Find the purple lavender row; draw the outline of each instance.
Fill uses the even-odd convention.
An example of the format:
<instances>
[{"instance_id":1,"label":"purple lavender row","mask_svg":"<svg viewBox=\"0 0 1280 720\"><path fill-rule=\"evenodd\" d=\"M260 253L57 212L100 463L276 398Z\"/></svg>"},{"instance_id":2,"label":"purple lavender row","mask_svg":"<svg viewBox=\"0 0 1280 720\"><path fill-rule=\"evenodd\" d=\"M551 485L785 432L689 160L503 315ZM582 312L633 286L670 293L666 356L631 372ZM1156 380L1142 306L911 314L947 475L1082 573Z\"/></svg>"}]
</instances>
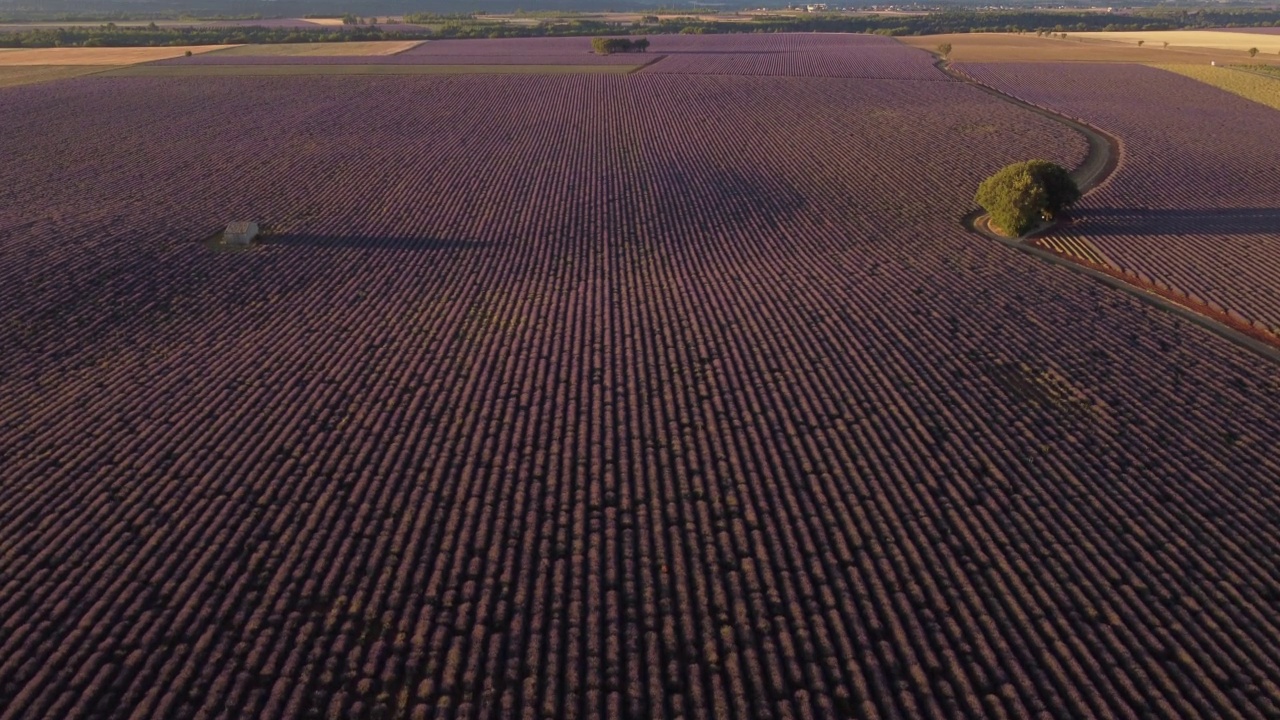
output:
<instances>
[{"instance_id":1,"label":"purple lavender row","mask_svg":"<svg viewBox=\"0 0 1280 720\"><path fill-rule=\"evenodd\" d=\"M948 81L947 77L933 66L930 56L916 49L899 46L895 48L862 48L800 52L782 51L771 53L726 53L702 54L673 52L661 61L647 68L644 72L658 74L704 74L864 78L869 79Z\"/></svg>"},{"instance_id":2,"label":"purple lavender row","mask_svg":"<svg viewBox=\"0 0 1280 720\"><path fill-rule=\"evenodd\" d=\"M1280 428L1271 365L1134 301L962 231L976 182L1008 162L1034 156L1075 165L1086 150L1077 133L959 83L639 75L629 77L111 78L3 90L0 105L0 213L18 222L0 233L0 711L14 717L400 717L709 718L1270 717L1280 702L1276 475ZM246 252L215 252L203 242L230 218L269 221L277 233Z\"/></svg>"},{"instance_id":3,"label":"purple lavender row","mask_svg":"<svg viewBox=\"0 0 1280 720\"><path fill-rule=\"evenodd\" d=\"M590 38L538 38L429 41L396 55L351 57L343 56L292 57L224 55L216 53L170 59L154 63L164 65L333 65L494 64L633 65L665 57L646 70L653 73L876 78L885 79L946 80L933 66L930 55L878 36L821 34L774 34L715 36L655 36L648 53L599 56L591 51Z\"/></svg>"},{"instance_id":4,"label":"purple lavender row","mask_svg":"<svg viewBox=\"0 0 1280 720\"><path fill-rule=\"evenodd\" d=\"M271 56L223 55L215 53L173 58L150 63L154 65L403 65L627 65L638 65L659 56L625 55L602 56L591 54L557 55L522 55L507 53L489 56L481 55L427 55L411 56L406 53L382 56Z\"/></svg>"},{"instance_id":5,"label":"purple lavender row","mask_svg":"<svg viewBox=\"0 0 1280 720\"><path fill-rule=\"evenodd\" d=\"M429 40L403 54L413 56L465 56L470 55L493 56L508 54L519 56L550 55L558 56L592 52L591 37L554 37L546 38L459 39Z\"/></svg>"}]
</instances>

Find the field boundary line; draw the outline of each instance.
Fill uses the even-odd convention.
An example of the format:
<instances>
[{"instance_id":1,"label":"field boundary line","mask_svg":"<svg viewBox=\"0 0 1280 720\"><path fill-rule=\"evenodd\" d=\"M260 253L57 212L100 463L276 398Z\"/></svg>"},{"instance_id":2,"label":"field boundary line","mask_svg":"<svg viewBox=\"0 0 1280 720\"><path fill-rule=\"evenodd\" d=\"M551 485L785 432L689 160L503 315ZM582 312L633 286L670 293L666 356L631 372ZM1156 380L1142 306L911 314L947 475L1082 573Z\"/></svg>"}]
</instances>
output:
<instances>
[{"instance_id":1,"label":"field boundary line","mask_svg":"<svg viewBox=\"0 0 1280 720\"><path fill-rule=\"evenodd\" d=\"M1280 338L1253 325L1248 320L1193 303L1190 298L1145 282L1130 272L1100 266L1029 243L1057 225L1056 221L1021 238L1009 238L993 232L986 226L987 214L979 209L969 213L961 219L962 226L971 233L997 241L1006 246L1025 252L1046 262L1087 276L1131 296L1148 305L1169 313L1273 362L1280 363ZM1104 186L1119 166L1123 150L1120 139L1096 127L1005 93L977 80L960 70L953 68L947 60L933 52L937 59L935 65L941 72L998 98L1063 124L1083 134L1088 141L1089 149L1085 161L1071 173L1085 195Z\"/></svg>"},{"instance_id":2,"label":"field boundary line","mask_svg":"<svg viewBox=\"0 0 1280 720\"><path fill-rule=\"evenodd\" d=\"M648 68L669 57L667 54L660 54L655 58L635 67L626 73L628 75L636 74Z\"/></svg>"},{"instance_id":3,"label":"field boundary line","mask_svg":"<svg viewBox=\"0 0 1280 720\"><path fill-rule=\"evenodd\" d=\"M391 57L399 55L420 47L428 41L424 39L416 43L384 56L385 57Z\"/></svg>"}]
</instances>

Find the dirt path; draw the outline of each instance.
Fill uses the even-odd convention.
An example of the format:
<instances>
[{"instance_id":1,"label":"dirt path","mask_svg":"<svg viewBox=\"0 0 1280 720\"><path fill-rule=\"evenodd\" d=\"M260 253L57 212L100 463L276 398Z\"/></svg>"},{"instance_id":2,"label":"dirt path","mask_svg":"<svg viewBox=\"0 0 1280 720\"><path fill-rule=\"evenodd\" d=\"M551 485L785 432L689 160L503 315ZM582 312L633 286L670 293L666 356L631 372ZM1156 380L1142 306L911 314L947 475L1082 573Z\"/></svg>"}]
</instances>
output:
<instances>
[{"instance_id":1,"label":"dirt path","mask_svg":"<svg viewBox=\"0 0 1280 720\"><path fill-rule=\"evenodd\" d=\"M962 219L963 226L969 231L1032 255L1051 264L1088 276L1110 287L1123 291L1147 304L1175 315L1274 362L1280 363L1280 347L1273 336L1228 315L1190 304L1183 299L1153 287L1147 287L1122 272L1109 268L1096 267L1034 245L1022 238L1008 238L993 232L986 227L986 213L976 209ZM1088 142L1088 153L1084 162L1071 173L1084 195L1092 192L1106 183L1117 168L1122 151L1120 139L1097 128L1048 109L1023 101L977 81L966 74L951 67L949 62L940 57L935 64L946 75L1002 100L1066 125L1084 135ZM1054 227L1050 226L1036 231L1037 235Z\"/></svg>"}]
</instances>

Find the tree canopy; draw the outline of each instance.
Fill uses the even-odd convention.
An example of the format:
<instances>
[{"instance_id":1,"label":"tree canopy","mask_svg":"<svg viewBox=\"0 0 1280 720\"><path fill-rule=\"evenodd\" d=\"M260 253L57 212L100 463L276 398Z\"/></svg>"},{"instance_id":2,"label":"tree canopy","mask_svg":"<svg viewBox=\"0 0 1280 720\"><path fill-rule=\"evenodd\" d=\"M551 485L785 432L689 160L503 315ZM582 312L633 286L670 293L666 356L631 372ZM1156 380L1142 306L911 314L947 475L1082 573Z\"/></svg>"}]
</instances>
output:
<instances>
[{"instance_id":1,"label":"tree canopy","mask_svg":"<svg viewBox=\"0 0 1280 720\"><path fill-rule=\"evenodd\" d=\"M998 230L1017 236L1024 234L1042 220L1051 219L1079 200L1081 192L1067 170L1056 164L1045 160L1031 160L1006 166L983 182L978 189L975 200L990 215L991 221Z\"/></svg>"},{"instance_id":2,"label":"tree canopy","mask_svg":"<svg viewBox=\"0 0 1280 720\"><path fill-rule=\"evenodd\" d=\"M627 52L646 52L649 45L647 38L636 39L595 37L592 41L592 46L595 54L606 55Z\"/></svg>"}]
</instances>

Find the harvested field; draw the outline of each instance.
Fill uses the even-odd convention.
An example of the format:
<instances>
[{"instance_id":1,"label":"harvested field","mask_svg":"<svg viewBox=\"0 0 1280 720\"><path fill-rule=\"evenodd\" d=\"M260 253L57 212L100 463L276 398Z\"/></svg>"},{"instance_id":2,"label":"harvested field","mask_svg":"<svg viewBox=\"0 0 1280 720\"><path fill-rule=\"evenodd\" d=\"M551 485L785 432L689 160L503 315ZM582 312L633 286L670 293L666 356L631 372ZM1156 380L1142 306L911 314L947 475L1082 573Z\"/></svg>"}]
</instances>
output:
<instances>
[{"instance_id":1,"label":"harvested field","mask_svg":"<svg viewBox=\"0 0 1280 720\"><path fill-rule=\"evenodd\" d=\"M0 87L11 87L21 85L38 83L81 76L113 69L111 66L74 65L70 66L5 66L0 59Z\"/></svg>"},{"instance_id":2,"label":"harvested field","mask_svg":"<svg viewBox=\"0 0 1280 720\"><path fill-rule=\"evenodd\" d=\"M0 54L0 66L101 66L124 65L184 56L186 51L198 54L234 47L229 45L212 45L208 46L170 47L92 48L61 48L11 49Z\"/></svg>"},{"instance_id":3,"label":"harvested field","mask_svg":"<svg viewBox=\"0 0 1280 720\"><path fill-rule=\"evenodd\" d=\"M244 45L223 50L213 55L203 56L220 58L241 56L288 57L309 57L388 56L403 52L417 46L421 41L406 41L335 42L317 43L265 44Z\"/></svg>"},{"instance_id":4,"label":"harvested field","mask_svg":"<svg viewBox=\"0 0 1280 720\"><path fill-rule=\"evenodd\" d=\"M1191 78L1280 111L1280 75L1270 77L1257 72L1236 68L1195 65L1176 64L1153 66L1161 69Z\"/></svg>"},{"instance_id":5,"label":"harvested field","mask_svg":"<svg viewBox=\"0 0 1280 720\"><path fill-rule=\"evenodd\" d=\"M1007 162L1036 155L1074 166L1087 145L1061 125L957 82L639 73L627 76L106 79L6 90L0 112L0 426L0 717L354 717L709 718L1268 717L1280 704L1280 567L1272 550L1280 541L1280 392L1274 365L1124 296L961 230L976 182ZM202 243L231 218L269 223L273 236L243 252L212 252Z\"/></svg>"},{"instance_id":6,"label":"harvested field","mask_svg":"<svg viewBox=\"0 0 1280 720\"><path fill-rule=\"evenodd\" d=\"M1091 240L1119 267L1150 281L1165 284L1191 298L1232 313L1277 332L1280 328L1280 179L1273 169L1280 166L1280 149L1272 139L1280 136L1280 112L1186 77L1148 67L1104 65L1057 67L1034 64L961 65L963 72L1019 98L1081 119L1117 134L1125 145L1120 169L1105 187L1089 196L1076 212L1077 221L1058 232Z\"/></svg>"},{"instance_id":7,"label":"harvested field","mask_svg":"<svg viewBox=\"0 0 1280 720\"><path fill-rule=\"evenodd\" d=\"M1237 51L1228 52L1196 47L1192 48L1162 48L1157 44L1139 47L1117 43L1094 41L1085 42L1076 37L1077 33L1068 33L1068 39L1063 39L999 33L973 33L901 37L896 39L911 46L933 51L942 43L950 43L953 47L950 59L955 62L978 62L987 63L1010 62L1042 62L1053 63L1076 62L1100 63L1104 62L1133 63L1197 63L1206 64L1215 59L1221 62L1237 62L1248 56Z\"/></svg>"},{"instance_id":8,"label":"harvested field","mask_svg":"<svg viewBox=\"0 0 1280 720\"><path fill-rule=\"evenodd\" d=\"M1073 33L1069 36L1087 40L1094 40L1136 45L1140 40L1151 46L1162 46L1163 42L1168 42L1171 49L1200 48L1233 51L1243 53L1252 47L1256 47L1264 54L1277 55L1280 51L1280 36L1256 33L1227 33L1216 31L1184 30L1173 31L1089 32Z\"/></svg>"}]
</instances>

